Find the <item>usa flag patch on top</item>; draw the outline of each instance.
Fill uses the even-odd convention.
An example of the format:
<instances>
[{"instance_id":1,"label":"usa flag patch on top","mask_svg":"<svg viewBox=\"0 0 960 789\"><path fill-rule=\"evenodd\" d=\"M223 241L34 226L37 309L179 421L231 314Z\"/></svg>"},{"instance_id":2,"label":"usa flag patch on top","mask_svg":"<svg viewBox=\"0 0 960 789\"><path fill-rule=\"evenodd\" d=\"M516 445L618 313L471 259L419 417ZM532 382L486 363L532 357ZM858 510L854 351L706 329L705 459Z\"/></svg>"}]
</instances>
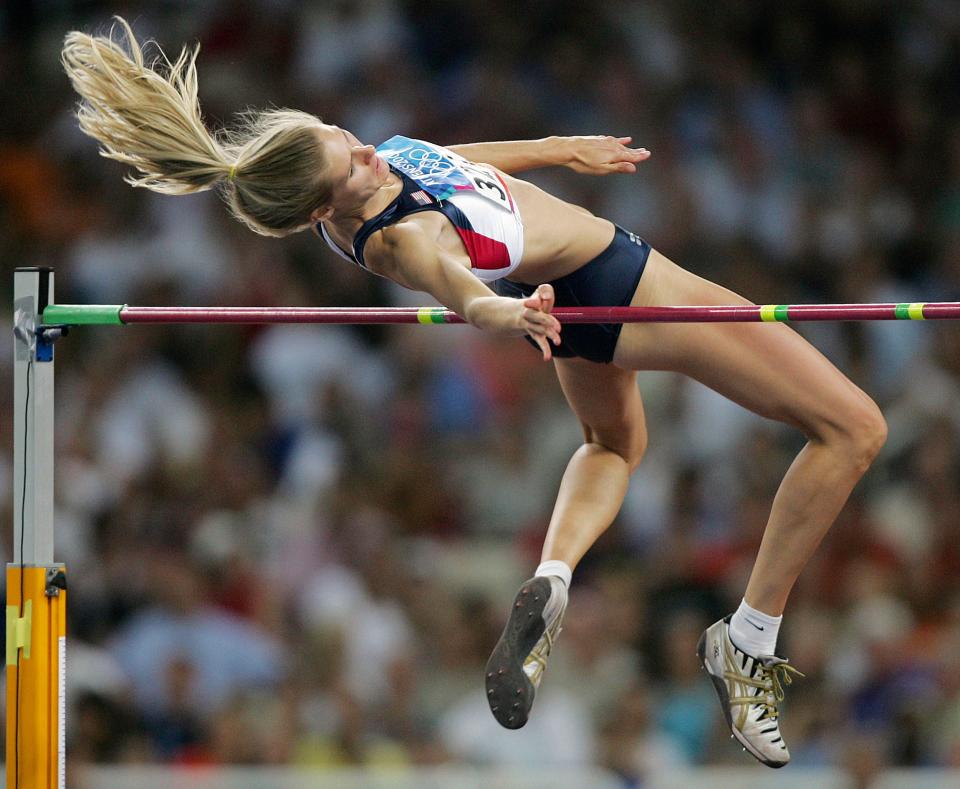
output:
<instances>
[{"instance_id":1,"label":"usa flag patch on top","mask_svg":"<svg viewBox=\"0 0 960 789\"><path fill-rule=\"evenodd\" d=\"M410 194L411 198L421 205L428 205L432 202L430 197L424 190L419 190Z\"/></svg>"}]
</instances>

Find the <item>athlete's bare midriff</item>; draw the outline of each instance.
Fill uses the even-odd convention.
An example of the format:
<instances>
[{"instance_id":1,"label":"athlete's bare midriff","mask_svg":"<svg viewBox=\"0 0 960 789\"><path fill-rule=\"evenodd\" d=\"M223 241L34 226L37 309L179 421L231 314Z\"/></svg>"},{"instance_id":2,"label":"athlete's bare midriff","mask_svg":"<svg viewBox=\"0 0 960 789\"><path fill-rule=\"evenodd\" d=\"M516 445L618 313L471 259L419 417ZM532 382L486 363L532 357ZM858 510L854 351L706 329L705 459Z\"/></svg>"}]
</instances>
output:
<instances>
[{"instance_id":1,"label":"athlete's bare midriff","mask_svg":"<svg viewBox=\"0 0 960 789\"><path fill-rule=\"evenodd\" d=\"M571 204L553 196L531 183L502 174L519 208L524 227L524 250L521 263L510 276L511 280L535 285L562 277L574 271L596 257L608 247L614 237L615 227L612 222L594 215L584 208Z\"/></svg>"}]
</instances>

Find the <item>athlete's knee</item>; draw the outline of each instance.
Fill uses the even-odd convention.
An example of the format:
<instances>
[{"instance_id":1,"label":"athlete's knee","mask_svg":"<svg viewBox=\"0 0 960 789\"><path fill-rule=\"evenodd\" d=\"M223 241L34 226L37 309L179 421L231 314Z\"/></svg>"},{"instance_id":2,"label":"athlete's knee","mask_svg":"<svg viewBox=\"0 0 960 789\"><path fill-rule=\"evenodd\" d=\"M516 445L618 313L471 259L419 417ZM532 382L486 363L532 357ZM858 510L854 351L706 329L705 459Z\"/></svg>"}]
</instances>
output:
<instances>
[{"instance_id":1,"label":"athlete's knee","mask_svg":"<svg viewBox=\"0 0 960 789\"><path fill-rule=\"evenodd\" d=\"M627 461L631 474L639 466L645 454L647 447L647 435L646 430L639 430L630 443L630 449L625 460Z\"/></svg>"},{"instance_id":2,"label":"athlete's knee","mask_svg":"<svg viewBox=\"0 0 960 789\"><path fill-rule=\"evenodd\" d=\"M631 474L641 463L647 447L647 436L645 428L636 426L605 435L606 431L586 427L585 432L589 443L597 444L606 450L620 456L627 465Z\"/></svg>"},{"instance_id":3,"label":"athlete's knee","mask_svg":"<svg viewBox=\"0 0 960 789\"><path fill-rule=\"evenodd\" d=\"M866 397L864 406L859 414L855 423L857 436L856 444L860 460L865 467L869 466L885 444L888 433L887 423L880 409L872 399Z\"/></svg>"},{"instance_id":4,"label":"athlete's knee","mask_svg":"<svg viewBox=\"0 0 960 789\"><path fill-rule=\"evenodd\" d=\"M876 403L866 395L862 395L844 411L841 417L839 434L845 451L856 469L862 473L869 467L885 443L888 431L886 420Z\"/></svg>"}]
</instances>

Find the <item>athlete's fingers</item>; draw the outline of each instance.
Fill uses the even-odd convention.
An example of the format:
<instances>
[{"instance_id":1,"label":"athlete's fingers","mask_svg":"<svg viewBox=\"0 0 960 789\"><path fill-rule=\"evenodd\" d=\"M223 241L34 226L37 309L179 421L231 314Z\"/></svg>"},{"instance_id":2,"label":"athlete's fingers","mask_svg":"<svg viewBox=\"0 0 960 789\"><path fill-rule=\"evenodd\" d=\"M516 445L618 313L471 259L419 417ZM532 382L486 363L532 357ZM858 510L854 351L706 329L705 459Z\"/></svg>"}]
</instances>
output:
<instances>
[{"instance_id":1,"label":"athlete's fingers","mask_svg":"<svg viewBox=\"0 0 960 789\"><path fill-rule=\"evenodd\" d=\"M560 345L561 341L560 333L561 325L557 319L546 313L534 310L526 309L523 314L524 329L531 337L548 339L555 345Z\"/></svg>"},{"instance_id":2,"label":"athlete's fingers","mask_svg":"<svg viewBox=\"0 0 960 789\"><path fill-rule=\"evenodd\" d=\"M536 297L531 297L523 301L523 307L524 307L522 315L524 319L530 321L537 320L537 316L548 314L542 311L542 302L538 296Z\"/></svg>"},{"instance_id":3,"label":"athlete's fingers","mask_svg":"<svg viewBox=\"0 0 960 789\"><path fill-rule=\"evenodd\" d=\"M538 286L537 293L540 296L542 303L541 309L546 313L550 313L553 308L555 300L554 290L551 284L546 283Z\"/></svg>"},{"instance_id":4,"label":"athlete's fingers","mask_svg":"<svg viewBox=\"0 0 960 789\"><path fill-rule=\"evenodd\" d=\"M535 292L524 299L523 304L526 308L537 310L548 313L552 310L554 302L554 294L552 286L548 284L538 286Z\"/></svg>"},{"instance_id":5,"label":"athlete's fingers","mask_svg":"<svg viewBox=\"0 0 960 789\"><path fill-rule=\"evenodd\" d=\"M528 298L539 296L543 298L552 298L554 293L552 284L547 283L543 283L538 285Z\"/></svg>"},{"instance_id":6,"label":"athlete's fingers","mask_svg":"<svg viewBox=\"0 0 960 789\"><path fill-rule=\"evenodd\" d=\"M538 286L534 293L523 300L524 309L523 318L527 322L526 330L537 339L538 344L549 349L546 339L548 339L558 346L561 342L560 335L561 324L554 316L549 315L554 305L555 297L552 285L545 283ZM545 339L541 345L540 341L541 337Z\"/></svg>"},{"instance_id":7,"label":"athlete's fingers","mask_svg":"<svg viewBox=\"0 0 960 789\"><path fill-rule=\"evenodd\" d=\"M544 361L550 361L552 357L551 351L548 343L544 336L533 334L533 338L542 351Z\"/></svg>"},{"instance_id":8,"label":"athlete's fingers","mask_svg":"<svg viewBox=\"0 0 960 789\"><path fill-rule=\"evenodd\" d=\"M559 332L561 325L558 319L545 310L536 309L528 307L523 311L523 318L527 321L534 325L540 326L553 331Z\"/></svg>"},{"instance_id":9,"label":"athlete's fingers","mask_svg":"<svg viewBox=\"0 0 960 789\"><path fill-rule=\"evenodd\" d=\"M523 315L523 319L531 326L536 328L541 331L546 332L550 331L559 332L560 326L559 321L554 317L546 312L529 308L525 308Z\"/></svg>"}]
</instances>

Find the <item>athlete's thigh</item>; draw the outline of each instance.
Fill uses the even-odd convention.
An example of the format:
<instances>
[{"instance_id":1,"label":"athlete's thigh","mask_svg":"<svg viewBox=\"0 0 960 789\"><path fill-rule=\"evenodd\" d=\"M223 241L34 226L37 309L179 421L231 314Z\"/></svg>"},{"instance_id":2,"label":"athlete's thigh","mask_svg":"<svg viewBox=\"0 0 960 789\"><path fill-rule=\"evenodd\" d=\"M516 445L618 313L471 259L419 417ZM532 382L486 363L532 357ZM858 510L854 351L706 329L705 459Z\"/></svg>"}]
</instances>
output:
<instances>
[{"instance_id":1,"label":"athlete's thigh","mask_svg":"<svg viewBox=\"0 0 960 789\"><path fill-rule=\"evenodd\" d=\"M554 362L558 378L567 401L582 424L587 441L600 443L625 457L639 460L646 446L647 437L644 410L634 371L620 368L612 364L602 364L575 358L556 358Z\"/></svg>"},{"instance_id":2,"label":"athlete's thigh","mask_svg":"<svg viewBox=\"0 0 960 789\"><path fill-rule=\"evenodd\" d=\"M613 361L625 368L670 370L686 374L758 414L796 425L808 433L820 434L825 428L840 428L855 413L875 409L875 404L822 354L789 326L776 323L654 323L624 325ZM752 303L737 294L685 270L653 251L633 302L637 306L744 304Z\"/></svg>"}]
</instances>

